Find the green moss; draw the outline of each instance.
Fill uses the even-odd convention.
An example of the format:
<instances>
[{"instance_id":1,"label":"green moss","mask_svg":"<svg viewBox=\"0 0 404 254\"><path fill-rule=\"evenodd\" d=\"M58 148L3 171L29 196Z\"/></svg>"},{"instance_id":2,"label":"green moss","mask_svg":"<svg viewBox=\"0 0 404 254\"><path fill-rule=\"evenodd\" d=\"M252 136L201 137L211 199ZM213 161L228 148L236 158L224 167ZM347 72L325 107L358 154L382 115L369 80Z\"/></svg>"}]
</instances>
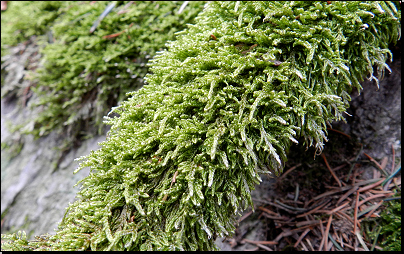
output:
<instances>
[{"instance_id":1,"label":"green moss","mask_svg":"<svg viewBox=\"0 0 404 254\"><path fill-rule=\"evenodd\" d=\"M399 199L395 200L386 201L386 208L382 210L379 218L375 218L367 219L361 223L364 225L366 234L370 242L376 242L378 246L382 247L384 251L401 251L401 191L395 194L394 197L400 197Z\"/></svg>"},{"instance_id":2,"label":"green moss","mask_svg":"<svg viewBox=\"0 0 404 254\"><path fill-rule=\"evenodd\" d=\"M135 90L143 86L143 78L149 68L145 66L147 61L154 56L155 52L164 49L166 41L175 39L175 33L185 28L187 23L192 23L194 18L203 8L204 2L189 2L180 14L179 11L183 2L115 2L115 6L112 10L99 24L92 34L90 29L101 14L111 2L70 2L61 4L53 9L52 24L39 21L37 26L35 22L7 23L9 30L21 29L21 38L27 38L32 30L39 34L44 34L38 42L44 46L41 51L43 64L30 75L37 85L31 88L39 97L39 102L32 106L45 108L35 119L28 119L35 124L26 124L25 128L17 130L33 134L37 137L47 135L50 131L57 130L61 133L68 133L71 145L86 137L93 126L101 134L103 125L102 118L112 106L116 106L119 102L127 98L126 92ZM37 7L37 3L29 3L23 8L24 12L17 16L22 20L34 9L46 16L49 7ZM7 30L3 37L8 38L4 43L12 45L16 42L11 40L12 35ZM8 20L9 15L15 15L16 6L12 3L9 8L12 12L3 19Z\"/></svg>"},{"instance_id":3,"label":"green moss","mask_svg":"<svg viewBox=\"0 0 404 254\"><path fill-rule=\"evenodd\" d=\"M1 57L7 53L7 47L16 45L19 43L29 39L33 35L43 35L49 28L58 15L58 9L66 3L59 1L13 1L8 3L9 7L7 10L1 13Z\"/></svg>"},{"instance_id":4,"label":"green moss","mask_svg":"<svg viewBox=\"0 0 404 254\"><path fill-rule=\"evenodd\" d=\"M350 100L349 93L353 88L361 89L360 83L366 75L375 80L373 66L377 67L378 79L382 78L386 63L391 54L387 47L390 42L395 42L400 37L400 13L391 2L297 2L210 2L196 19L196 23L184 31L151 61L151 73L146 76L147 85L135 92L129 93L131 97L110 111L119 115L105 118L111 127L106 141L101 143L102 148L83 158L79 169L91 167L91 174L81 181L83 185L76 202L70 205L55 236L45 236L43 241L27 242L23 236L14 235L2 236L13 241L2 245L4 249L23 248L63 250L203 250L217 249L214 243L215 237L233 234L237 215L252 202L250 192L261 180L258 174L265 173L279 175L287 158L286 154L291 144L301 137L306 146L313 146L321 153L326 137L326 125L333 120L341 120Z\"/></svg>"},{"instance_id":5,"label":"green moss","mask_svg":"<svg viewBox=\"0 0 404 254\"><path fill-rule=\"evenodd\" d=\"M381 215L383 222L381 223L382 229L380 233L382 238L381 246L384 246L384 250L389 251L401 251L401 199L397 200L399 201L394 201L388 206L386 210L383 211Z\"/></svg>"}]
</instances>

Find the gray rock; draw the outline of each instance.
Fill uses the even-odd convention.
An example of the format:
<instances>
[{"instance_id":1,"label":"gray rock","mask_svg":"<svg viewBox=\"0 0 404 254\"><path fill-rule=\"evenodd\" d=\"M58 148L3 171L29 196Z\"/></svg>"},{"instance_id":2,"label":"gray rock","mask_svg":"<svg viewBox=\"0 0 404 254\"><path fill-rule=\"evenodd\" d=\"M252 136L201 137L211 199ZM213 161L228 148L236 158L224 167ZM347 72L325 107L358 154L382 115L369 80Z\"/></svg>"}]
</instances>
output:
<instances>
[{"instance_id":1,"label":"gray rock","mask_svg":"<svg viewBox=\"0 0 404 254\"><path fill-rule=\"evenodd\" d=\"M17 132L10 131L13 126L20 125L29 130L33 127L32 117L42 109L29 107L38 99L24 91L29 91L32 82L22 78L27 74L27 70L34 68L39 64L38 46L33 42L36 38L10 49L10 55L2 58L2 78L4 76L4 82L2 86L1 113L1 140L2 144L1 157L1 206L2 220L1 233L15 232L19 230L25 230L32 240L33 236L48 233L55 233L58 224L63 217L69 202L74 202L79 186L73 187L77 182L89 174L89 169L84 169L76 174L72 173L80 164L73 159L89 154L91 150L96 150L100 148L98 143L105 140L105 134L83 141L80 147L72 149L66 154L61 152L66 142L66 136L53 132L47 136L34 140L33 135L21 135Z\"/></svg>"},{"instance_id":2,"label":"gray rock","mask_svg":"<svg viewBox=\"0 0 404 254\"><path fill-rule=\"evenodd\" d=\"M2 233L24 230L30 235L37 235L47 233L53 233L63 216L69 202L73 202L80 187L73 187L78 181L88 175L90 169L83 169L76 174L72 173L80 164L73 159L89 154L91 150L95 150L99 148L98 142L105 140L105 136L99 136L83 141L80 147L70 150L61 160L59 166L55 168L61 154L59 150L63 146L65 141L62 136L52 131L50 135L36 140L30 135L20 137L20 142L24 145L17 157L7 149L1 151L1 191ZM11 122L17 124L25 119L19 118L15 115L30 115L31 111L28 107L6 113L3 109L11 106L2 100L2 110L1 114L2 126L2 142L15 142L12 136L7 136L7 129L4 123Z\"/></svg>"}]
</instances>

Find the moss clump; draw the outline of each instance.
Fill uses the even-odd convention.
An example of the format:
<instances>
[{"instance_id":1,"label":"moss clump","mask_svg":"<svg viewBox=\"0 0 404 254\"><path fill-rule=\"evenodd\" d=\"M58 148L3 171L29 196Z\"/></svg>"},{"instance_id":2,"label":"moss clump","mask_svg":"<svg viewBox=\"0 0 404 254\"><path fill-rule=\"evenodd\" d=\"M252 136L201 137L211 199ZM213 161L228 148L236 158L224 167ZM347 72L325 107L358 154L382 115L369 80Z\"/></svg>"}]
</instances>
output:
<instances>
[{"instance_id":1,"label":"moss clump","mask_svg":"<svg viewBox=\"0 0 404 254\"><path fill-rule=\"evenodd\" d=\"M54 20L46 26L39 22L41 28L35 34L44 34L37 43L44 45L41 51L43 64L30 75L37 85L31 88L39 97L39 101L32 106L37 107L44 107L43 111L21 130L25 133L32 133L37 137L45 135L54 130L69 134L71 145L88 135L91 128L95 126L100 135L102 131L102 118L112 106L116 106L119 102L127 98L126 92L135 90L143 86L143 78L148 69L146 63L156 52L165 48L165 43L169 40L173 40L176 32L184 29L187 23L192 23L197 14L202 11L204 2L190 2L180 11L183 2L131 2L127 1L119 2L111 2L115 6L111 11L98 25L94 32L90 33L90 29L98 18L111 3L101 1L96 3L84 2L68 2L60 5L52 11ZM10 30L25 27L21 30L26 33L24 38L32 33L28 32L38 27L28 23L10 23L6 25ZM31 10L18 15L20 20L29 15L32 10L37 10L46 16L45 7L37 8L37 3L29 3L21 10ZM10 5L10 11L15 11L17 6ZM6 33L3 37L8 38L12 34ZM5 43L12 43L8 39Z\"/></svg>"},{"instance_id":2,"label":"moss clump","mask_svg":"<svg viewBox=\"0 0 404 254\"><path fill-rule=\"evenodd\" d=\"M384 250L389 251L401 251L401 199L393 202L387 207L387 209L383 211L381 215L383 222L381 223L382 229L380 233L382 237L381 245L384 246Z\"/></svg>"},{"instance_id":3,"label":"moss clump","mask_svg":"<svg viewBox=\"0 0 404 254\"><path fill-rule=\"evenodd\" d=\"M380 217L368 219L361 223L365 226L365 231L371 242L377 241L377 245L381 246L384 251L401 251L401 198L396 200L386 201L386 208L380 213ZM394 195L396 198L401 196L401 190Z\"/></svg>"},{"instance_id":4,"label":"moss clump","mask_svg":"<svg viewBox=\"0 0 404 254\"><path fill-rule=\"evenodd\" d=\"M9 3L9 7L7 11L1 13L1 56L7 54L7 47L16 45L19 43L29 39L33 35L44 35L54 21L58 16L58 11L65 3L61 1L13 1Z\"/></svg>"},{"instance_id":5,"label":"moss clump","mask_svg":"<svg viewBox=\"0 0 404 254\"><path fill-rule=\"evenodd\" d=\"M400 14L393 3L387 2L296 2L210 2L192 25L168 45L168 49L158 53L151 63L151 74L146 76L147 84L111 112L121 115L107 117L107 123L112 125L106 141L101 143L102 148L85 157L79 169L91 167L92 173L82 181L83 187L78 196L79 200L70 205L55 236L46 236L44 241L27 242L18 235L7 236L13 241L2 248L23 248L65 250L206 250L215 249L214 239L218 236L230 235L234 230L235 216L252 203L250 191L260 180L259 173L281 173L289 146L301 135L307 147L314 145L320 153L326 138L326 124L334 120L341 120L350 100L349 93L353 88L362 89L359 83L365 75L377 80L372 66L376 66L380 79L386 66L385 62L391 54L387 47L390 42L395 42L400 37Z\"/></svg>"}]
</instances>

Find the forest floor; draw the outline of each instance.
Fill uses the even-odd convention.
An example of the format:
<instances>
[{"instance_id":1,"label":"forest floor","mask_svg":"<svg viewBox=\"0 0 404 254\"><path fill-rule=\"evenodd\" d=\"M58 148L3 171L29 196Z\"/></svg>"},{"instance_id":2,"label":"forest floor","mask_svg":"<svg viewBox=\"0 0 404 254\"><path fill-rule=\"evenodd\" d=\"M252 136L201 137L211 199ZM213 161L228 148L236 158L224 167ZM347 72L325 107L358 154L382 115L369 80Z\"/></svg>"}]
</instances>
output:
<instances>
[{"instance_id":1,"label":"forest floor","mask_svg":"<svg viewBox=\"0 0 404 254\"><path fill-rule=\"evenodd\" d=\"M371 250L382 250L382 246L378 246L369 234L373 234L376 229L370 230L369 225L379 217L397 191L401 192L401 175L392 176L398 167L392 145L392 165L387 166L388 157L384 157L381 161L377 161L363 151L363 145L345 133L329 128L328 133L329 139L321 155L314 156L314 149L297 146L292 147L289 156L284 172L280 177L269 179L264 176L263 181L253 192L254 210L248 209L239 220L239 225L233 238L218 238L217 243L222 250L238 250L242 251L251 250L339 250L354 251Z\"/></svg>"}]
</instances>

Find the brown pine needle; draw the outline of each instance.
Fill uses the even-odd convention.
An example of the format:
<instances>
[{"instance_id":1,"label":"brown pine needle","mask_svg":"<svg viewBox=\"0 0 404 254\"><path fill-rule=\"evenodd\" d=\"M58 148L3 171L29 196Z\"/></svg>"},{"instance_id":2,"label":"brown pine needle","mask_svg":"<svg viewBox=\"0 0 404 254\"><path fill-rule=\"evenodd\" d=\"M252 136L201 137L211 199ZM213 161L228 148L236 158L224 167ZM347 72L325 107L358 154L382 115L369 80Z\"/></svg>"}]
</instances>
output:
<instances>
[{"instance_id":1,"label":"brown pine needle","mask_svg":"<svg viewBox=\"0 0 404 254\"><path fill-rule=\"evenodd\" d=\"M380 164L383 169L385 169L388 161L388 157L386 156L384 157L383 158Z\"/></svg>"},{"instance_id":2,"label":"brown pine needle","mask_svg":"<svg viewBox=\"0 0 404 254\"><path fill-rule=\"evenodd\" d=\"M309 239L306 238L305 240L306 240L311 250L311 251L315 251Z\"/></svg>"},{"instance_id":3,"label":"brown pine needle","mask_svg":"<svg viewBox=\"0 0 404 254\"><path fill-rule=\"evenodd\" d=\"M327 130L330 130L343 135L349 138L350 140L351 138L351 136L347 134L345 134L345 133L338 130L336 130L331 128L327 128Z\"/></svg>"},{"instance_id":4,"label":"brown pine needle","mask_svg":"<svg viewBox=\"0 0 404 254\"><path fill-rule=\"evenodd\" d=\"M318 220L308 220L310 221L305 221L296 223L296 226L299 227L305 226L308 225L315 225L320 223L320 221Z\"/></svg>"},{"instance_id":5,"label":"brown pine needle","mask_svg":"<svg viewBox=\"0 0 404 254\"><path fill-rule=\"evenodd\" d=\"M238 223L239 223L248 217L254 212L252 211L251 211L247 213L242 216L238 221Z\"/></svg>"},{"instance_id":6,"label":"brown pine needle","mask_svg":"<svg viewBox=\"0 0 404 254\"><path fill-rule=\"evenodd\" d=\"M333 215L331 214L333 214L338 211L345 207L345 206L349 204L349 201L340 206L326 213Z\"/></svg>"},{"instance_id":7,"label":"brown pine needle","mask_svg":"<svg viewBox=\"0 0 404 254\"><path fill-rule=\"evenodd\" d=\"M259 205L258 209L274 216L280 217L280 215L264 207L260 206Z\"/></svg>"},{"instance_id":8,"label":"brown pine needle","mask_svg":"<svg viewBox=\"0 0 404 254\"><path fill-rule=\"evenodd\" d=\"M340 181L333 170L330 167L326 158L324 154L322 153L321 155L325 162L326 166L334 178L337 182L340 188L341 186L342 188L342 185Z\"/></svg>"},{"instance_id":9,"label":"brown pine needle","mask_svg":"<svg viewBox=\"0 0 404 254\"><path fill-rule=\"evenodd\" d=\"M361 188L356 192L362 192L367 190L372 189L377 186L381 184L385 179L386 178L382 178L382 179L375 183Z\"/></svg>"},{"instance_id":10,"label":"brown pine needle","mask_svg":"<svg viewBox=\"0 0 404 254\"><path fill-rule=\"evenodd\" d=\"M260 244L256 244L257 246L268 251L274 251L272 249L264 245Z\"/></svg>"},{"instance_id":11,"label":"brown pine needle","mask_svg":"<svg viewBox=\"0 0 404 254\"><path fill-rule=\"evenodd\" d=\"M282 217L274 216L268 214L264 212L265 213L263 213L259 216L263 216L270 219L277 220L285 220L286 217Z\"/></svg>"},{"instance_id":12,"label":"brown pine needle","mask_svg":"<svg viewBox=\"0 0 404 254\"><path fill-rule=\"evenodd\" d=\"M363 205L364 203L372 199L383 197L389 197L395 194L393 193L390 193L386 194L381 194L373 195L364 199L365 200L360 201L358 205L359 206Z\"/></svg>"},{"instance_id":13,"label":"brown pine needle","mask_svg":"<svg viewBox=\"0 0 404 254\"><path fill-rule=\"evenodd\" d=\"M294 248L296 248L302 240L311 229L309 228L307 228L301 235L298 239L294 246Z\"/></svg>"},{"instance_id":14,"label":"brown pine needle","mask_svg":"<svg viewBox=\"0 0 404 254\"><path fill-rule=\"evenodd\" d=\"M372 215L374 214L375 210L381 206L383 202L383 200L382 200L373 208L375 209L373 209L364 217L368 218Z\"/></svg>"},{"instance_id":15,"label":"brown pine needle","mask_svg":"<svg viewBox=\"0 0 404 254\"><path fill-rule=\"evenodd\" d=\"M343 212L342 211L338 211L334 214L341 216L339 217L344 217L353 224L354 224L354 220L352 220L352 218Z\"/></svg>"},{"instance_id":16,"label":"brown pine needle","mask_svg":"<svg viewBox=\"0 0 404 254\"><path fill-rule=\"evenodd\" d=\"M354 217L354 233L358 232L357 231L357 224L358 222L357 217L358 211L359 195L359 189L356 193L356 200L355 204Z\"/></svg>"},{"instance_id":17,"label":"brown pine needle","mask_svg":"<svg viewBox=\"0 0 404 254\"><path fill-rule=\"evenodd\" d=\"M297 215L296 218L304 217L310 214L314 213L325 206L325 205L329 204L330 201L326 202L324 204L320 205L317 207L313 209L312 210L300 215Z\"/></svg>"},{"instance_id":18,"label":"brown pine needle","mask_svg":"<svg viewBox=\"0 0 404 254\"><path fill-rule=\"evenodd\" d=\"M374 159L366 153L363 154L367 157L368 157L368 159L376 164L376 166L380 167L379 168L379 169L383 170L383 169L379 163Z\"/></svg>"},{"instance_id":19,"label":"brown pine needle","mask_svg":"<svg viewBox=\"0 0 404 254\"><path fill-rule=\"evenodd\" d=\"M302 231L303 229L312 228L312 225L308 225L306 226L305 226L297 228L290 230L290 232L293 232L291 233Z\"/></svg>"},{"instance_id":20,"label":"brown pine needle","mask_svg":"<svg viewBox=\"0 0 404 254\"><path fill-rule=\"evenodd\" d=\"M109 39L117 37L122 34L128 31L129 28L133 26L133 24L132 22L129 26L129 27L122 31L114 34L106 35L101 38L105 39Z\"/></svg>"},{"instance_id":21,"label":"brown pine needle","mask_svg":"<svg viewBox=\"0 0 404 254\"><path fill-rule=\"evenodd\" d=\"M332 220L332 215L330 215L327 225L325 233L324 237L323 235L324 241L324 247L325 249L323 250L327 251L328 243L328 236Z\"/></svg>"},{"instance_id":22,"label":"brown pine needle","mask_svg":"<svg viewBox=\"0 0 404 254\"><path fill-rule=\"evenodd\" d=\"M322 221L320 221L320 227L322 235L323 236L319 247L318 251L321 251L323 247L325 239L324 236L325 234L323 226Z\"/></svg>"},{"instance_id":23,"label":"brown pine needle","mask_svg":"<svg viewBox=\"0 0 404 254\"><path fill-rule=\"evenodd\" d=\"M282 238L293 234L292 233L291 231L284 231L278 235L274 240L275 242L279 242Z\"/></svg>"},{"instance_id":24,"label":"brown pine needle","mask_svg":"<svg viewBox=\"0 0 404 254\"><path fill-rule=\"evenodd\" d=\"M357 186L355 186L345 194L342 196L341 197L337 202L336 205L340 205L338 204L344 200L353 193L360 187Z\"/></svg>"},{"instance_id":25,"label":"brown pine needle","mask_svg":"<svg viewBox=\"0 0 404 254\"><path fill-rule=\"evenodd\" d=\"M324 193L317 196L313 198L313 200L317 200L326 196L329 196L335 194L339 192L345 191L351 189L353 186L345 186L343 187L338 187L335 189ZM375 182L383 179L383 182L385 178L380 178L382 179L371 179L357 182L354 186L358 186L360 186Z\"/></svg>"},{"instance_id":26,"label":"brown pine needle","mask_svg":"<svg viewBox=\"0 0 404 254\"><path fill-rule=\"evenodd\" d=\"M348 241L348 236L344 233L342 233L342 237L347 243ZM342 239L341 238L341 240L342 240ZM342 242L341 243L342 245Z\"/></svg>"},{"instance_id":27,"label":"brown pine needle","mask_svg":"<svg viewBox=\"0 0 404 254\"><path fill-rule=\"evenodd\" d=\"M394 193L392 191L388 190L387 191L383 190L370 190L369 192L373 193L374 194L383 194Z\"/></svg>"},{"instance_id":28,"label":"brown pine needle","mask_svg":"<svg viewBox=\"0 0 404 254\"><path fill-rule=\"evenodd\" d=\"M276 245L279 243L275 241L257 241L246 239L244 239L240 242L243 243L259 244L268 245Z\"/></svg>"},{"instance_id":29,"label":"brown pine needle","mask_svg":"<svg viewBox=\"0 0 404 254\"><path fill-rule=\"evenodd\" d=\"M384 169L377 161L367 154L366 153L362 153L367 157L368 157L368 159L374 163L385 175L386 176L390 175L384 170Z\"/></svg>"},{"instance_id":30,"label":"brown pine needle","mask_svg":"<svg viewBox=\"0 0 404 254\"><path fill-rule=\"evenodd\" d=\"M300 163L294 166L289 169L278 178L281 179L285 178L287 174L288 174L292 171L303 164Z\"/></svg>"}]
</instances>

